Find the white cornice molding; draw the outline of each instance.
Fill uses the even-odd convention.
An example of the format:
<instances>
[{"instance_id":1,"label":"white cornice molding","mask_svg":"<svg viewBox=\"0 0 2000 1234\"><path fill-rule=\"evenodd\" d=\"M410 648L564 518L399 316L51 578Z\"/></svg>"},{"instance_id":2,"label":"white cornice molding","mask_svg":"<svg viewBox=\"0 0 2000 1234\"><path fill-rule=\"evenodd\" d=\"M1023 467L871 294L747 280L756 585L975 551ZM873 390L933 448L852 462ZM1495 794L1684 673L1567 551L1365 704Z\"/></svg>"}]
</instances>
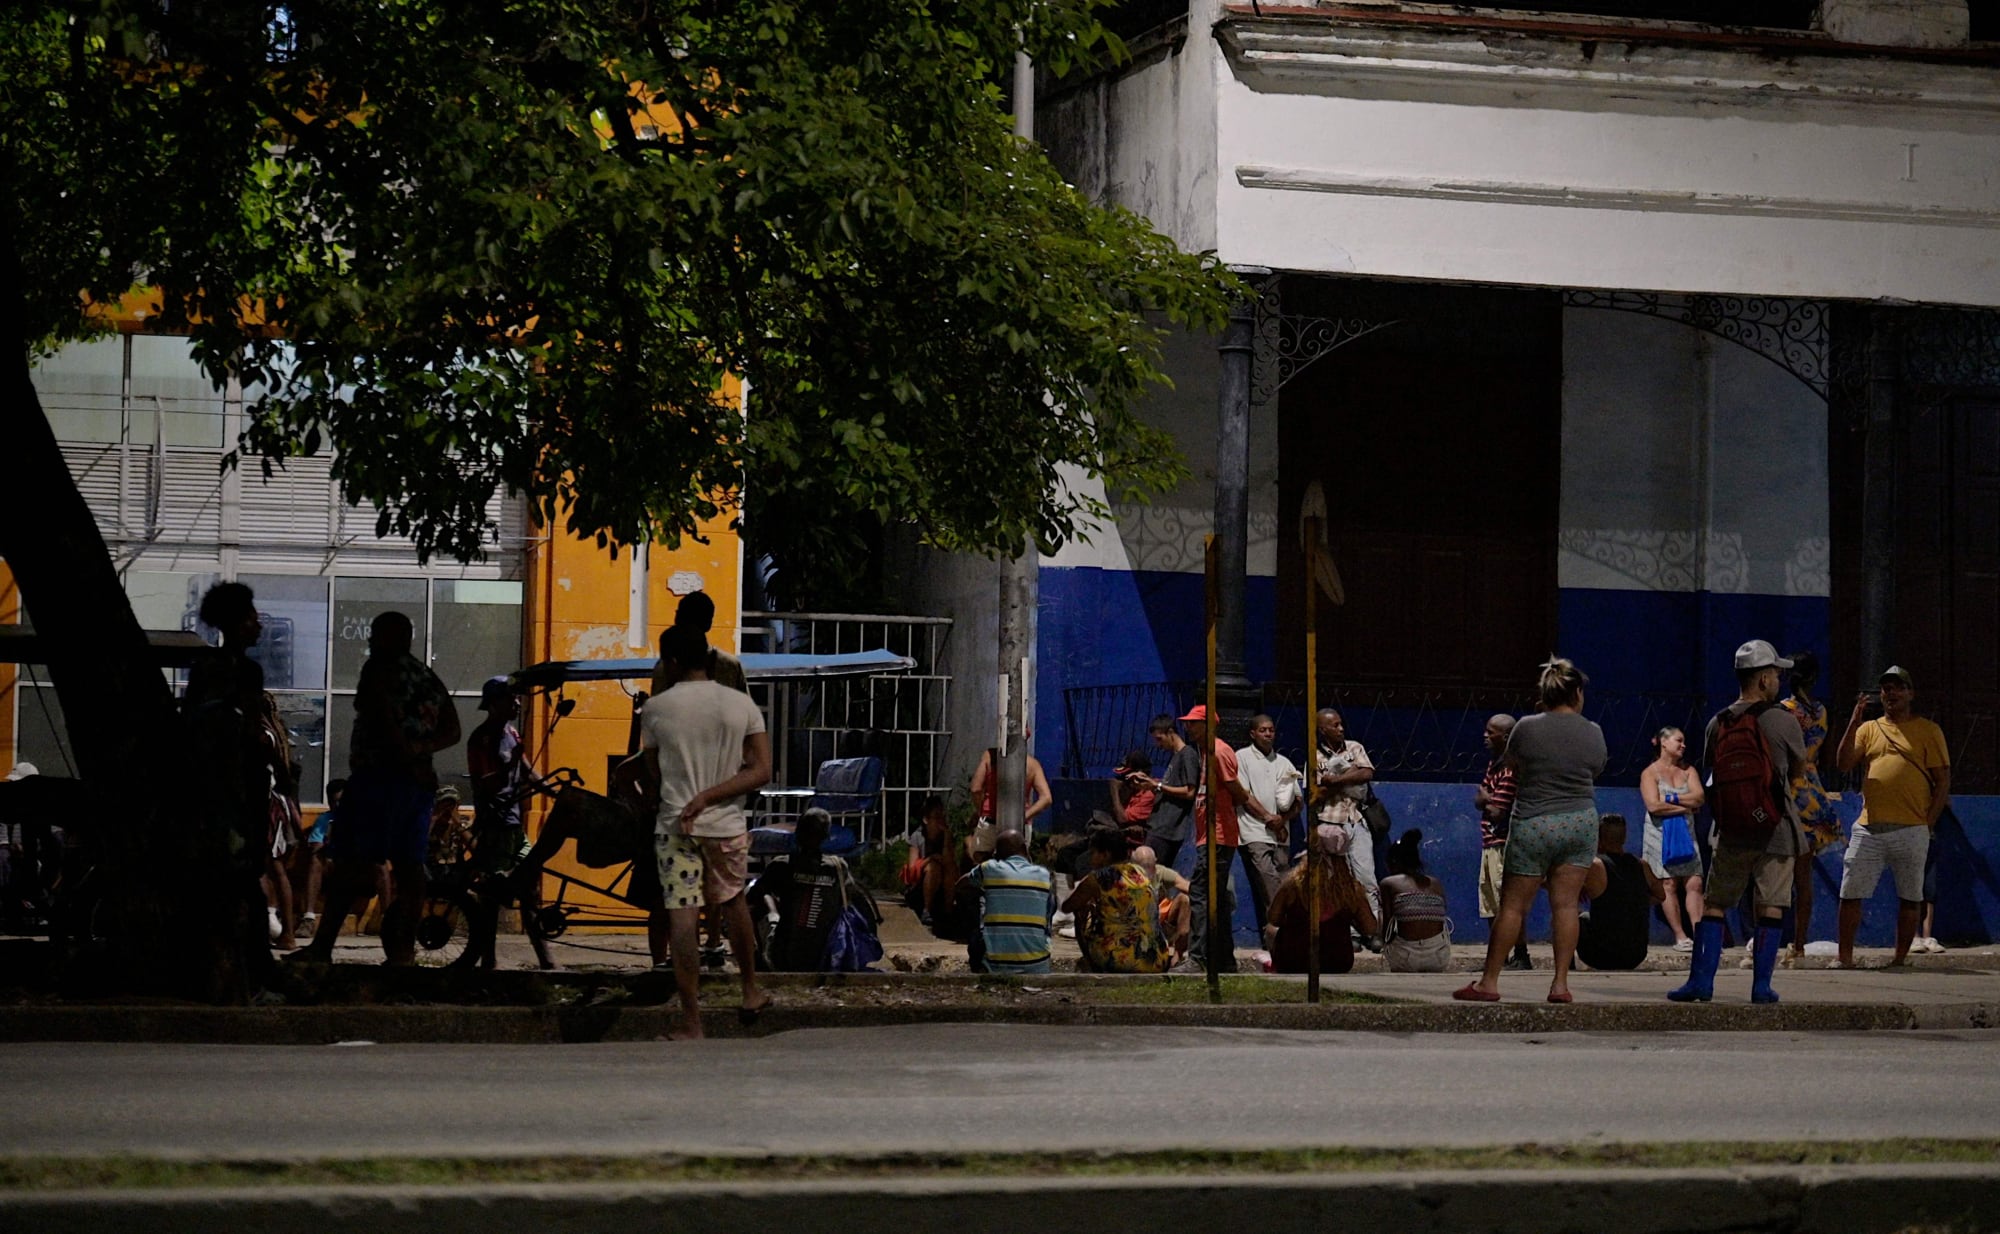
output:
<instances>
[{"instance_id":1,"label":"white cornice molding","mask_svg":"<svg viewBox=\"0 0 2000 1234\"><path fill-rule=\"evenodd\" d=\"M1835 200L1765 195L1716 193L1691 190L1586 187L1539 182L1399 176L1242 164L1235 167L1238 182L1246 188L1548 207L1798 218L2000 229L2000 204L1984 209L1875 201Z\"/></svg>"},{"instance_id":2,"label":"white cornice molding","mask_svg":"<svg viewBox=\"0 0 2000 1234\"><path fill-rule=\"evenodd\" d=\"M1427 95L1454 86L1489 92L1572 91L1604 99L1650 98L1764 107L1774 104L2000 113L2000 67L1888 58L1805 48L1775 54L1770 47L1699 47L1617 36L1592 39L1527 31L1366 24L1232 15L1215 25L1215 34L1246 83L1279 89L1287 81L1307 90L1332 87L1365 91L1368 84L1421 88Z\"/></svg>"}]
</instances>

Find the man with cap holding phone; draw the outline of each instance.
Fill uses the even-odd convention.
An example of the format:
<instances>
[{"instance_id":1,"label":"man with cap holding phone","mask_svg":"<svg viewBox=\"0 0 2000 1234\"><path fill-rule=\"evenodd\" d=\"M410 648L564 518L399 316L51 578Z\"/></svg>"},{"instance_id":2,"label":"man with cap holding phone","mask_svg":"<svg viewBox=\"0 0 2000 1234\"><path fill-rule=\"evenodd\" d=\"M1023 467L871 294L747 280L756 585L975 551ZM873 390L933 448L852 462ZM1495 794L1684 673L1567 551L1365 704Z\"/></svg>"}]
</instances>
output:
<instances>
[{"instance_id":1,"label":"man with cap holding phone","mask_svg":"<svg viewBox=\"0 0 2000 1234\"><path fill-rule=\"evenodd\" d=\"M1191 880L1192 944L1187 964L1198 970L1206 967L1210 947L1214 947L1219 971L1235 972L1233 925L1236 904L1232 884L1232 866L1240 843L1238 809L1260 810L1240 780L1238 757L1227 741L1217 739L1213 744L1213 759L1222 790L1215 795L1214 842L1215 877L1217 886L1216 930L1212 938L1208 930L1208 832L1211 826L1209 795L1216 787L1210 780L1207 736L1211 728L1206 705L1197 705L1179 719L1186 728L1188 744L1202 752L1201 776L1194 806L1196 861Z\"/></svg>"},{"instance_id":2,"label":"man with cap holding phone","mask_svg":"<svg viewBox=\"0 0 2000 1234\"><path fill-rule=\"evenodd\" d=\"M1714 786L1708 797L1716 823L1716 839L1705 897L1706 910L1696 929L1688 982L1666 994L1672 1002L1710 1001L1721 954L1725 912L1751 890L1756 921L1751 1002L1778 1003L1771 983L1794 890L1794 862L1808 848L1790 788L1793 775L1807 760L1802 729L1791 713L1775 706L1782 684L1782 672L1792 666L1768 641L1752 639L1739 646L1733 657L1740 697L1710 720L1704 733L1703 762Z\"/></svg>"},{"instance_id":3,"label":"man with cap holding phone","mask_svg":"<svg viewBox=\"0 0 2000 1234\"><path fill-rule=\"evenodd\" d=\"M1933 828L1950 799L1950 760L1944 736L1936 723L1913 714L1914 683L1906 669L1891 665L1878 677L1881 717L1863 719L1875 696L1864 692L1857 700L1835 758L1842 773L1865 763L1862 782L1863 810L1852 829L1844 861L1838 918L1838 967L1854 967L1853 947L1861 920L1863 902L1873 894L1885 864L1894 876L1899 902L1894 965L1904 965L1916 934L1923 901L1924 869Z\"/></svg>"}]
</instances>

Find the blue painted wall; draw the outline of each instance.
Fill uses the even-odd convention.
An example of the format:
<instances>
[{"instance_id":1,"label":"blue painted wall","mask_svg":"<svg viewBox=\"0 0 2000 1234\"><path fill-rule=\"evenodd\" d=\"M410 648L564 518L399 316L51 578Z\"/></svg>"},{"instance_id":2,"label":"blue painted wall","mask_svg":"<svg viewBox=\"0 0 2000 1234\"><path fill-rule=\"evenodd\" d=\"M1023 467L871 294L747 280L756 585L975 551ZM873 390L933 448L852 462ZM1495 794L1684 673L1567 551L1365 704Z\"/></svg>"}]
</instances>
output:
<instances>
[{"instance_id":1,"label":"blue painted wall","mask_svg":"<svg viewBox=\"0 0 2000 1234\"><path fill-rule=\"evenodd\" d=\"M1205 676L1203 577L1186 573L1044 566L1039 572L1038 634L1034 748L1052 772L1068 741L1062 694L1064 687L1190 681ZM1274 673L1275 579L1252 576L1246 590L1247 671L1253 680L1264 681ZM1144 731L1132 733L1133 745L1144 744Z\"/></svg>"}]
</instances>

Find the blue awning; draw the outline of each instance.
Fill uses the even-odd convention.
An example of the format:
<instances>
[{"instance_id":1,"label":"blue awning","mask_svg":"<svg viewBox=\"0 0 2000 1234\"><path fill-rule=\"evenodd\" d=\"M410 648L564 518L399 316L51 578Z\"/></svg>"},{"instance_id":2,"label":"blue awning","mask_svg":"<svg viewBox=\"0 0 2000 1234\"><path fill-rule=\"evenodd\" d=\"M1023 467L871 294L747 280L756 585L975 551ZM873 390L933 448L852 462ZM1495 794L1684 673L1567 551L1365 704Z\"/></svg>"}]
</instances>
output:
<instances>
[{"instance_id":1,"label":"blue awning","mask_svg":"<svg viewBox=\"0 0 2000 1234\"><path fill-rule=\"evenodd\" d=\"M904 672L916 667L914 659L881 649L830 655L745 653L738 657L749 681L762 681L863 676ZM511 675L515 686L523 688L543 688L574 682L640 679L650 678L657 661L648 657L638 658L542 662L519 670Z\"/></svg>"}]
</instances>

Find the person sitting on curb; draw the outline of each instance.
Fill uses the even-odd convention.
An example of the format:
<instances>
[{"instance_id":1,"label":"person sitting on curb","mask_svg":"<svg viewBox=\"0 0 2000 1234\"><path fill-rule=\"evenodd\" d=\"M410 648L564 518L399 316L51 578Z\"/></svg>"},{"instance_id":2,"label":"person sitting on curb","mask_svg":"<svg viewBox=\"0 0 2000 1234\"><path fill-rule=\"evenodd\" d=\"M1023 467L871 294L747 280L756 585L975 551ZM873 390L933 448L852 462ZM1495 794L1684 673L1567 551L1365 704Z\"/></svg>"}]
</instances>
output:
<instances>
[{"instance_id":1,"label":"person sitting on curb","mask_svg":"<svg viewBox=\"0 0 2000 1234\"><path fill-rule=\"evenodd\" d=\"M1413 829L1405 831L1387 851L1390 876L1380 881L1379 892L1383 905L1382 952L1388 972L1444 972L1452 969L1451 932L1443 883L1426 872L1421 855L1422 831Z\"/></svg>"},{"instance_id":2,"label":"person sitting on curb","mask_svg":"<svg viewBox=\"0 0 2000 1234\"><path fill-rule=\"evenodd\" d=\"M1150 846L1142 845L1132 851L1132 861L1145 872L1154 885L1158 928L1163 948L1169 952L1172 963L1178 964L1185 959L1191 940L1191 901L1188 896L1188 879L1170 866L1161 865L1154 850Z\"/></svg>"},{"instance_id":3,"label":"person sitting on curb","mask_svg":"<svg viewBox=\"0 0 2000 1234\"><path fill-rule=\"evenodd\" d=\"M849 866L839 858L821 855L831 824L831 815L822 808L810 808L801 815L794 832L795 853L774 859L744 893L760 924L767 920L765 904L776 904L777 920L760 950L772 970L787 972L826 972L827 943L836 922L848 905L859 906L872 929L880 927L881 914L869 892L856 880Z\"/></svg>"},{"instance_id":4,"label":"person sitting on curb","mask_svg":"<svg viewBox=\"0 0 2000 1234\"><path fill-rule=\"evenodd\" d=\"M1082 967L1085 971L1121 973L1160 973L1167 967L1159 937L1155 887L1143 869L1129 859L1124 831L1117 828L1099 828L1090 834L1090 868L1062 908L1076 916Z\"/></svg>"},{"instance_id":5,"label":"person sitting on curb","mask_svg":"<svg viewBox=\"0 0 2000 1234\"><path fill-rule=\"evenodd\" d=\"M975 973L1010 974L1039 974L1051 972L1050 936L1054 905L1051 872L1027 859L1027 841L1020 831L1008 830L996 834L994 856L971 869L961 879L961 897L968 888L981 895L980 928L968 944L968 963Z\"/></svg>"},{"instance_id":6,"label":"person sitting on curb","mask_svg":"<svg viewBox=\"0 0 2000 1234\"><path fill-rule=\"evenodd\" d=\"M1273 898L1264 937L1273 959L1273 972L1306 973L1309 962L1310 892L1303 879L1309 867L1318 883L1319 909L1319 959L1322 973L1337 974L1351 972L1354 961L1353 937L1358 933L1372 937L1379 927L1366 890L1348 863L1350 831L1341 825L1321 823L1314 828L1315 843L1293 864Z\"/></svg>"},{"instance_id":7,"label":"person sitting on curb","mask_svg":"<svg viewBox=\"0 0 2000 1234\"><path fill-rule=\"evenodd\" d=\"M1638 969L1646 960L1652 908L1666 900L1666 886L1645 862L1626 851L1627 822L1620 814L1605 814L1600 821L1598 854L1585 878L1584 893L1589 902L1587 915L1581 916L1577 957L1590 968L1602 971L1628 971Z\"/></svg>"}]
</instances>

